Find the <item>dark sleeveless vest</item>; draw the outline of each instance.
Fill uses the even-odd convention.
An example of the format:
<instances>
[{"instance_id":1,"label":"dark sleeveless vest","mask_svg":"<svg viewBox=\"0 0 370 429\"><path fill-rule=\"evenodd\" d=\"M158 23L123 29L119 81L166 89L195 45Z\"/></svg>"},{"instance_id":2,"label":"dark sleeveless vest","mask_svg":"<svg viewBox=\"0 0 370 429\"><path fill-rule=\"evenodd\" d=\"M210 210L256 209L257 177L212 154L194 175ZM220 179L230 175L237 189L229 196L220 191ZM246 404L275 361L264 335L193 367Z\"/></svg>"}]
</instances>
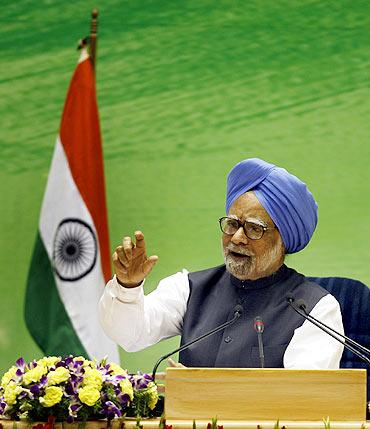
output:
<instances>
[{"instance_id":1,"label":"dark sleeveless vest","mask_svg":"<svg viewBox=\"0 0 370 429\"><path fill-rule=\"evenodd\" d=\"M263 319L265 326L263 337L265 361L265 367L276 368L283 368L283 356L296 328L300 327L305 320L287 304L286 297L291 293L295 299L305 299L308 313L324 295L329 293L315 283L309 281L302 275L284 265L275 273L271 276L253 281L248 280L242 281L231 275L224 265L217 267L189 274L190 293L183 322L181 345L188 342L233 318L235 306L239 304L243 306L243 314L234 324L222 331L194 345L180 353L179 361L186 366L193 367L260 367L257 335L253 326L255 317L259 316Z\"/></svg>"}]
</instances>

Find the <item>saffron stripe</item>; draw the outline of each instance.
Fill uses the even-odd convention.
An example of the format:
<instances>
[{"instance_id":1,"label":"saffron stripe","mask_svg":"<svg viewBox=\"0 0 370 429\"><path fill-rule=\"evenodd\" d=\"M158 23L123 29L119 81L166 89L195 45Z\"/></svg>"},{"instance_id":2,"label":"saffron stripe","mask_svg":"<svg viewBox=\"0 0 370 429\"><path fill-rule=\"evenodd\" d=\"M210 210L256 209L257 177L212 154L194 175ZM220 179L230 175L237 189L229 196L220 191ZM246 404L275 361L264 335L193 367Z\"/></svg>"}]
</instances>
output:
<instances>
[{"instance_id":1,"label":"saffron stripe","mask_svg":"<svg viewBox=\"0 0 370 429\"><path fill-rule=\"evenodd\" d=\"M60 136L73 178L93 220L98 236L103 274L106 283L111 277L110 249L109 242L103 160L101 137L95 89L95 75L89 58L78 64L71 81L66 100L60 128Z\"/></svg>"}]
</instances>

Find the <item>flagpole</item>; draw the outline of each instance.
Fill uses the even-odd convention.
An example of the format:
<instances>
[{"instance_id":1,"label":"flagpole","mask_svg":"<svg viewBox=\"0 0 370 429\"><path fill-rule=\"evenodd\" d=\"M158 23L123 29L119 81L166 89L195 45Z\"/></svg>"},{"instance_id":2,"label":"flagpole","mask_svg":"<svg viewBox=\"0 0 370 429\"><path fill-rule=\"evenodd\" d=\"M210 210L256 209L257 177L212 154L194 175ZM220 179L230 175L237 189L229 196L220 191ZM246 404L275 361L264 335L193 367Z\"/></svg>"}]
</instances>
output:
<instances>
[{"instance_id":1,"label":"flagpole","mask_svg":"<svg viewBox=\"0 0 370 429\"><path fill-rule=\"evenodd\" d=\"M98 14L98 10L93 8L91 16L90 38L90 56L91 60L94 70L96 69L96 58L97 38Z\"/></svg>"}]
</instances>

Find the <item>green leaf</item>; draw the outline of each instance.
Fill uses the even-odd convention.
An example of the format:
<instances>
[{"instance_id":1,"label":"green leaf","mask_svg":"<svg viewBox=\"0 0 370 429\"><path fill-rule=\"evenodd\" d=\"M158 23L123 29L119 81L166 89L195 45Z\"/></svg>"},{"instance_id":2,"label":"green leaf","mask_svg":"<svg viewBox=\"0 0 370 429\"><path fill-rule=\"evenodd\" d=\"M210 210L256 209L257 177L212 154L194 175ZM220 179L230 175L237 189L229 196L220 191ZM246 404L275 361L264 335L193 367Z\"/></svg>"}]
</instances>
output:
<instances>
[{"instance_id":1,"label":"green leaf","mask_svg":"<svg viewBox=\"0 0 370 429\"><path fill-rule=\"evenodd\" d=\"M163 412L162 415L161 415L158 429L164 429L166 420L165 419L165 415Z\"/></svg>"},{"instance_id":2,"label":"green leaf","mask_svg":"<svg viewBox=\"0 0 370 429\"><path fill-rule=\"evenodd\" d=\"M107 356L106 356L101 360L99 365L103 367L107 364Z\"/></svg>"},{"instance_id":3,"label":"green leaf","mask_svg":"<svg viewBox=\"0 0 370 429\"><path fill-rule=\"evenodd\" d=\"M78 429L85 429L86 423L86 421L82 421L78 423Z\"/></svg>"},{"instance_id":4,"label":"green leaf","mask_svg":"<svg viewBox=\"0 0 370 429\"><path fill-rule=\"evenodd\" d=\"M212 418L212 423L211 428L213 429L217 429L217 423L218 419L217 416L214 418Z\"/></svg>"},{"instance_id":5,"label":"green leaf","mask_svg":"<svg viewBox=\"0 0 370 429\"><path fill-rule=\"evenodd\" d=\"M330 419L328 415L325 420L325 418L323 418L324 427L325 429L329 429L331 428Z\"/></svg>"},{"instance_id":6,"label":"green leaf","mask_svg":"<svg viewBox=\"0 0 370 429\"><path fill-rule=\"evenodd\" d=\"M136 418L136 423L135 428L142 429L143 429L143 425L141 424L141 420L139 416Z\"/></svg>"}]
</instances>

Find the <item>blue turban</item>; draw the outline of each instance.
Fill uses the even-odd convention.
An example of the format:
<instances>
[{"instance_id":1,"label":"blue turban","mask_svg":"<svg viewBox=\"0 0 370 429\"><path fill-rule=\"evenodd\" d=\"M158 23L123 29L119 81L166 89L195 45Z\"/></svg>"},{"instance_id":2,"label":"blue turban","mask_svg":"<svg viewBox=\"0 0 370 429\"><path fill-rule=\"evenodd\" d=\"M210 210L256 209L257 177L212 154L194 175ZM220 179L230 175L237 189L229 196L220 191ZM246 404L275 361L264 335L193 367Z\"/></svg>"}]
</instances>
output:
<instances>
[{"instance_id":1,"label":"blue turban","mask_svg":"<svg viewBox=\"0 0 370 429\"><path fill-rule=\"evenodd\" d=\"M253 190L260 203L270 216L279 231L285 246L287 253L295 253L304 248L310 240L317 225L317 203L305 184L295 176L289 173L284 169L257 158L242 160L229 172L227 183L226 212L228 214L231 206L236 199L246 192Z\"/></svg>"}]
</instances>

